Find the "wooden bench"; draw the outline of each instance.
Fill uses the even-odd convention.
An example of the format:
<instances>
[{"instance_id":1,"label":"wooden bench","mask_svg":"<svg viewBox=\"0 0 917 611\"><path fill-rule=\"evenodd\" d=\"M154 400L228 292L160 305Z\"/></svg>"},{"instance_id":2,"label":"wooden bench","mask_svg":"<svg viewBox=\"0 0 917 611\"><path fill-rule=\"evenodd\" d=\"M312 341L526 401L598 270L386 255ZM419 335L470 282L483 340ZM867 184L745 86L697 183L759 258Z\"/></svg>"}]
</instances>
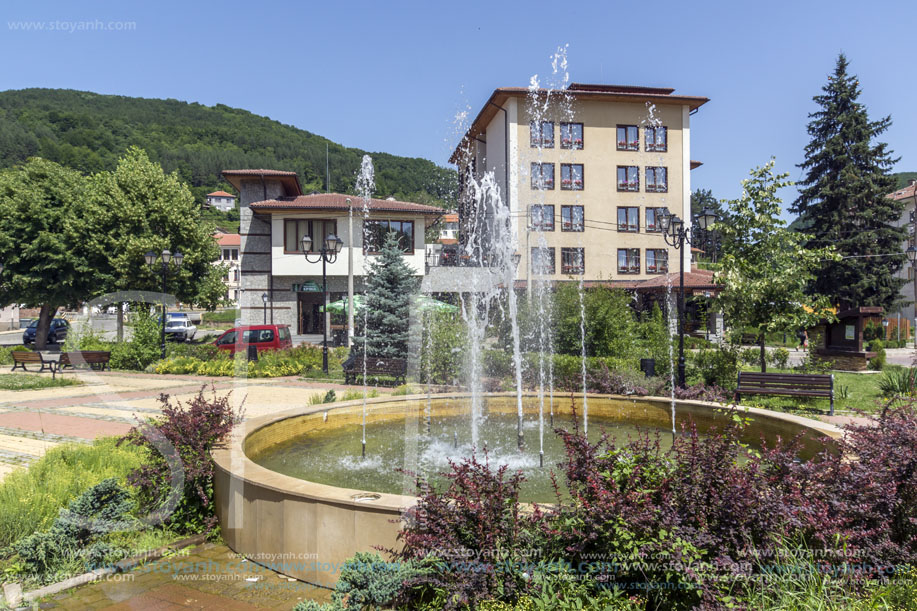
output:
<instances>
[{"instance_id":1,"label":"wooden bench","mask_svg":"<svg viewBox=\"0 0 917 611\"><path fill-rule=\"evenodd\" d=\"M110 370L109 362L111 353L108 351L71 351L69 352L62 352L58 364L58 371L62 372L64 368L75 368L76 365L89 365L90 369L95 370L104 371L106 368Z\"/></svg>"},{"instance_id":2,"label":"wooden bench","mask_svg":"<svg viewBox=\"0 0 917 611\"><path fill-rule=\"evenodd\" d=\"M46 360L40 352L26 351L11 351L11 355L14 363L13 367L11 371L15 371L18 367L27 372L26 364L40 364L39 373L47 370L52 372L52 377L54 377L57 363L53 360Z\"/></svg>"},{"instance_id":3,"label":"wooden bench","mask_svg":"<svg viewBox=\"0 0 917 611\"><path fill-rule=\"evenodd\" d=\"M737 403L742 394L762 394L824 398L830 399L830 415L834 415L834 376L830 374L799 374L739 372L735 399Z\"/></svg>"},{"instance_id":4,"label":"wooden bench","mask_svg":"<svg viewBox=\"0 0 917 611\"><path fill-rule=\"evenodd\" d=\"M400 379L402 385L405 381L407 365L406 359L371 357L366 360L366 365L365 372L366 376L373 375L384 375L394 378L396 385ZM356 383L356 376L364 374L364 364L362 355L356 354L347 359L343 364L343 368L345 375L345 383L349 384Z\"/></svg>"}]
</instances>

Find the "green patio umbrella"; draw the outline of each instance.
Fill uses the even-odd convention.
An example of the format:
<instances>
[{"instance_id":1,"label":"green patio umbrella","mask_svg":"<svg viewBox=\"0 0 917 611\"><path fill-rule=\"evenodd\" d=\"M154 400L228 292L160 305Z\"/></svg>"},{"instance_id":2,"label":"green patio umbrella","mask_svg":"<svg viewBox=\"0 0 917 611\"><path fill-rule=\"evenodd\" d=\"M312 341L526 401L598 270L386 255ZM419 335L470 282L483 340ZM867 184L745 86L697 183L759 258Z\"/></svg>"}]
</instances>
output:
<instances>
[{"instance_id":1,"label":"green patio umbrella","mask_svg":"<svg viewBox=\"0 0 917 611\"><path fill-rule=\"evenodd\" d=\"M425 295L419 295L414 302L415 306L422 311L429 310L452 312L458 312L458 307L432 298ZM347 314L347 297L329 303L327 307L329 312L336 314ZM364 301L363 296L358 294L354 296L354 300L355 310L360 310L363 306ZM325 312L324 307L320 307L320 311Z\"/></svg>"}]
</instances>

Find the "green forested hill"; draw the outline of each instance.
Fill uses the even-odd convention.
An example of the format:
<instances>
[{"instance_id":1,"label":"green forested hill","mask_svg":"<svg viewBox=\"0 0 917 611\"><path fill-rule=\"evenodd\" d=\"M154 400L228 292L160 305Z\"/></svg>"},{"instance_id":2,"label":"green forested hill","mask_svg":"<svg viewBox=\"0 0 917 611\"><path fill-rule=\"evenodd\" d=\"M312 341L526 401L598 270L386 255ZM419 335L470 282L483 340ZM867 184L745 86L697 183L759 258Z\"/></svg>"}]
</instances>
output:
<instances>
[{"instance_id":1,"label":"green forested hill","mask_svg":"<svg viewBox=\"0 0 917 611\"><path fill-rule=\"evenodd\" d=\"M35 154L87 173L114 169L118 157L132 144L142 148L167 171L176 171L190 184L199 201L209 191L230 186L219 177L222 169L267 168L298 171L305 192L325 190L326 145L329 149L331 190L351 193L364 151L344 147L320 136L243 110L221 105L212 107L173 100L135 98L56 89L28 89L0 92L0 167L9 167ZM376 197L392 196L410 201L452 206L457 183L455 172L423 159L400 157L384 153L371 153L375 167Z\"/></svg>"}]
</instances>

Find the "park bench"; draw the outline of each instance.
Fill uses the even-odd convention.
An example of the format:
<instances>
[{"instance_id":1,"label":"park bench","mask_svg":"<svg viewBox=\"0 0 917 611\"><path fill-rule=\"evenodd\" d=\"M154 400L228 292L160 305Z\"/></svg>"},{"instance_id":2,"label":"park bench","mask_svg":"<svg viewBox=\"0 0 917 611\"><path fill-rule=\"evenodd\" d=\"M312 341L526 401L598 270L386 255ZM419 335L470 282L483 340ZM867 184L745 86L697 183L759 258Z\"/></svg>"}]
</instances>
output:
<instances>
[{"instance_id":1,"label":"park bench","mask_svg":"<svg viewBox=\"0 0 917 611\"><path fill-rule=\"evenodd\" d=\"M351 384L356 382L356 377L365 373L367 377L371 375L377 376L382 375L394 378L396 385L400 379L403 384L405 380L407 364L406 359L391 358L371 357L367 359L365 371L362 354L352 354L343 364L343 368L345 375L345 383Z\"/></svg>"},{"instance_id":2,"label":"park bench","mask_svg":"<svg viewBox=\"0 0 917 611\"><path fill-rule=\"evenodd\" d=\"M64 368L74 368L78 365L89 365L90 369L103 371L107 368L110 370L109 362L111 353L108 351L70 351L61 353L58 363L58 371L62 372Z\"/></svg>"},{"instance_id":3,"label":"park bench","mask_svg":"<svg viewBox=\"0 0 917 611\"><path fill-rule=\"evenodd\" d=\"M805 397L826 398L830 399L830 415L834 415L834 376L830 374L800 374L739 372L735 398L737 403L742 394L762 394Z\"/></svg>"},{"instance_id":4,"label":"park bench","mask_svg":"<svg viewBox=\"0 0 917 611\"><path fill-rule=\"evenodd\" d=\"M52 372L52 377L54 377L56 366L55 360L46 360L40 352L26 351L12 351L11 354L14 364L12 370L15 371L18 367L27 372L26 364L40 364L39 373L47 370Z\"/></svg>"}]
</instances>

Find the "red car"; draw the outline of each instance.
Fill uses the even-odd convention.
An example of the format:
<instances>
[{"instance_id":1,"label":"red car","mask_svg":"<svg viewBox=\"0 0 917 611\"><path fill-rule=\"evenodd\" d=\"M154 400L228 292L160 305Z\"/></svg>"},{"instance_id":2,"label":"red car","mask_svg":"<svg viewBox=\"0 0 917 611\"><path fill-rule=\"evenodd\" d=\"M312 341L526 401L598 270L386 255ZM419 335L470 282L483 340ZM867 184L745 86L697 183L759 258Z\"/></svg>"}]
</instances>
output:
<instances>
[{"instance_id":1,"label":"red car","mask_svg":"<svg viewBox=\"0 0 917 611\"><path fill-rule=\"evenodd\" d=\"M236 353L247 353L249 345L257 346L259 352L263 350L274 350L292 348L291 336L288 325L247 325L233 328L223 333L214 343L219 350L228 350L232 356Z\"/></svg>"}]
</instances>

